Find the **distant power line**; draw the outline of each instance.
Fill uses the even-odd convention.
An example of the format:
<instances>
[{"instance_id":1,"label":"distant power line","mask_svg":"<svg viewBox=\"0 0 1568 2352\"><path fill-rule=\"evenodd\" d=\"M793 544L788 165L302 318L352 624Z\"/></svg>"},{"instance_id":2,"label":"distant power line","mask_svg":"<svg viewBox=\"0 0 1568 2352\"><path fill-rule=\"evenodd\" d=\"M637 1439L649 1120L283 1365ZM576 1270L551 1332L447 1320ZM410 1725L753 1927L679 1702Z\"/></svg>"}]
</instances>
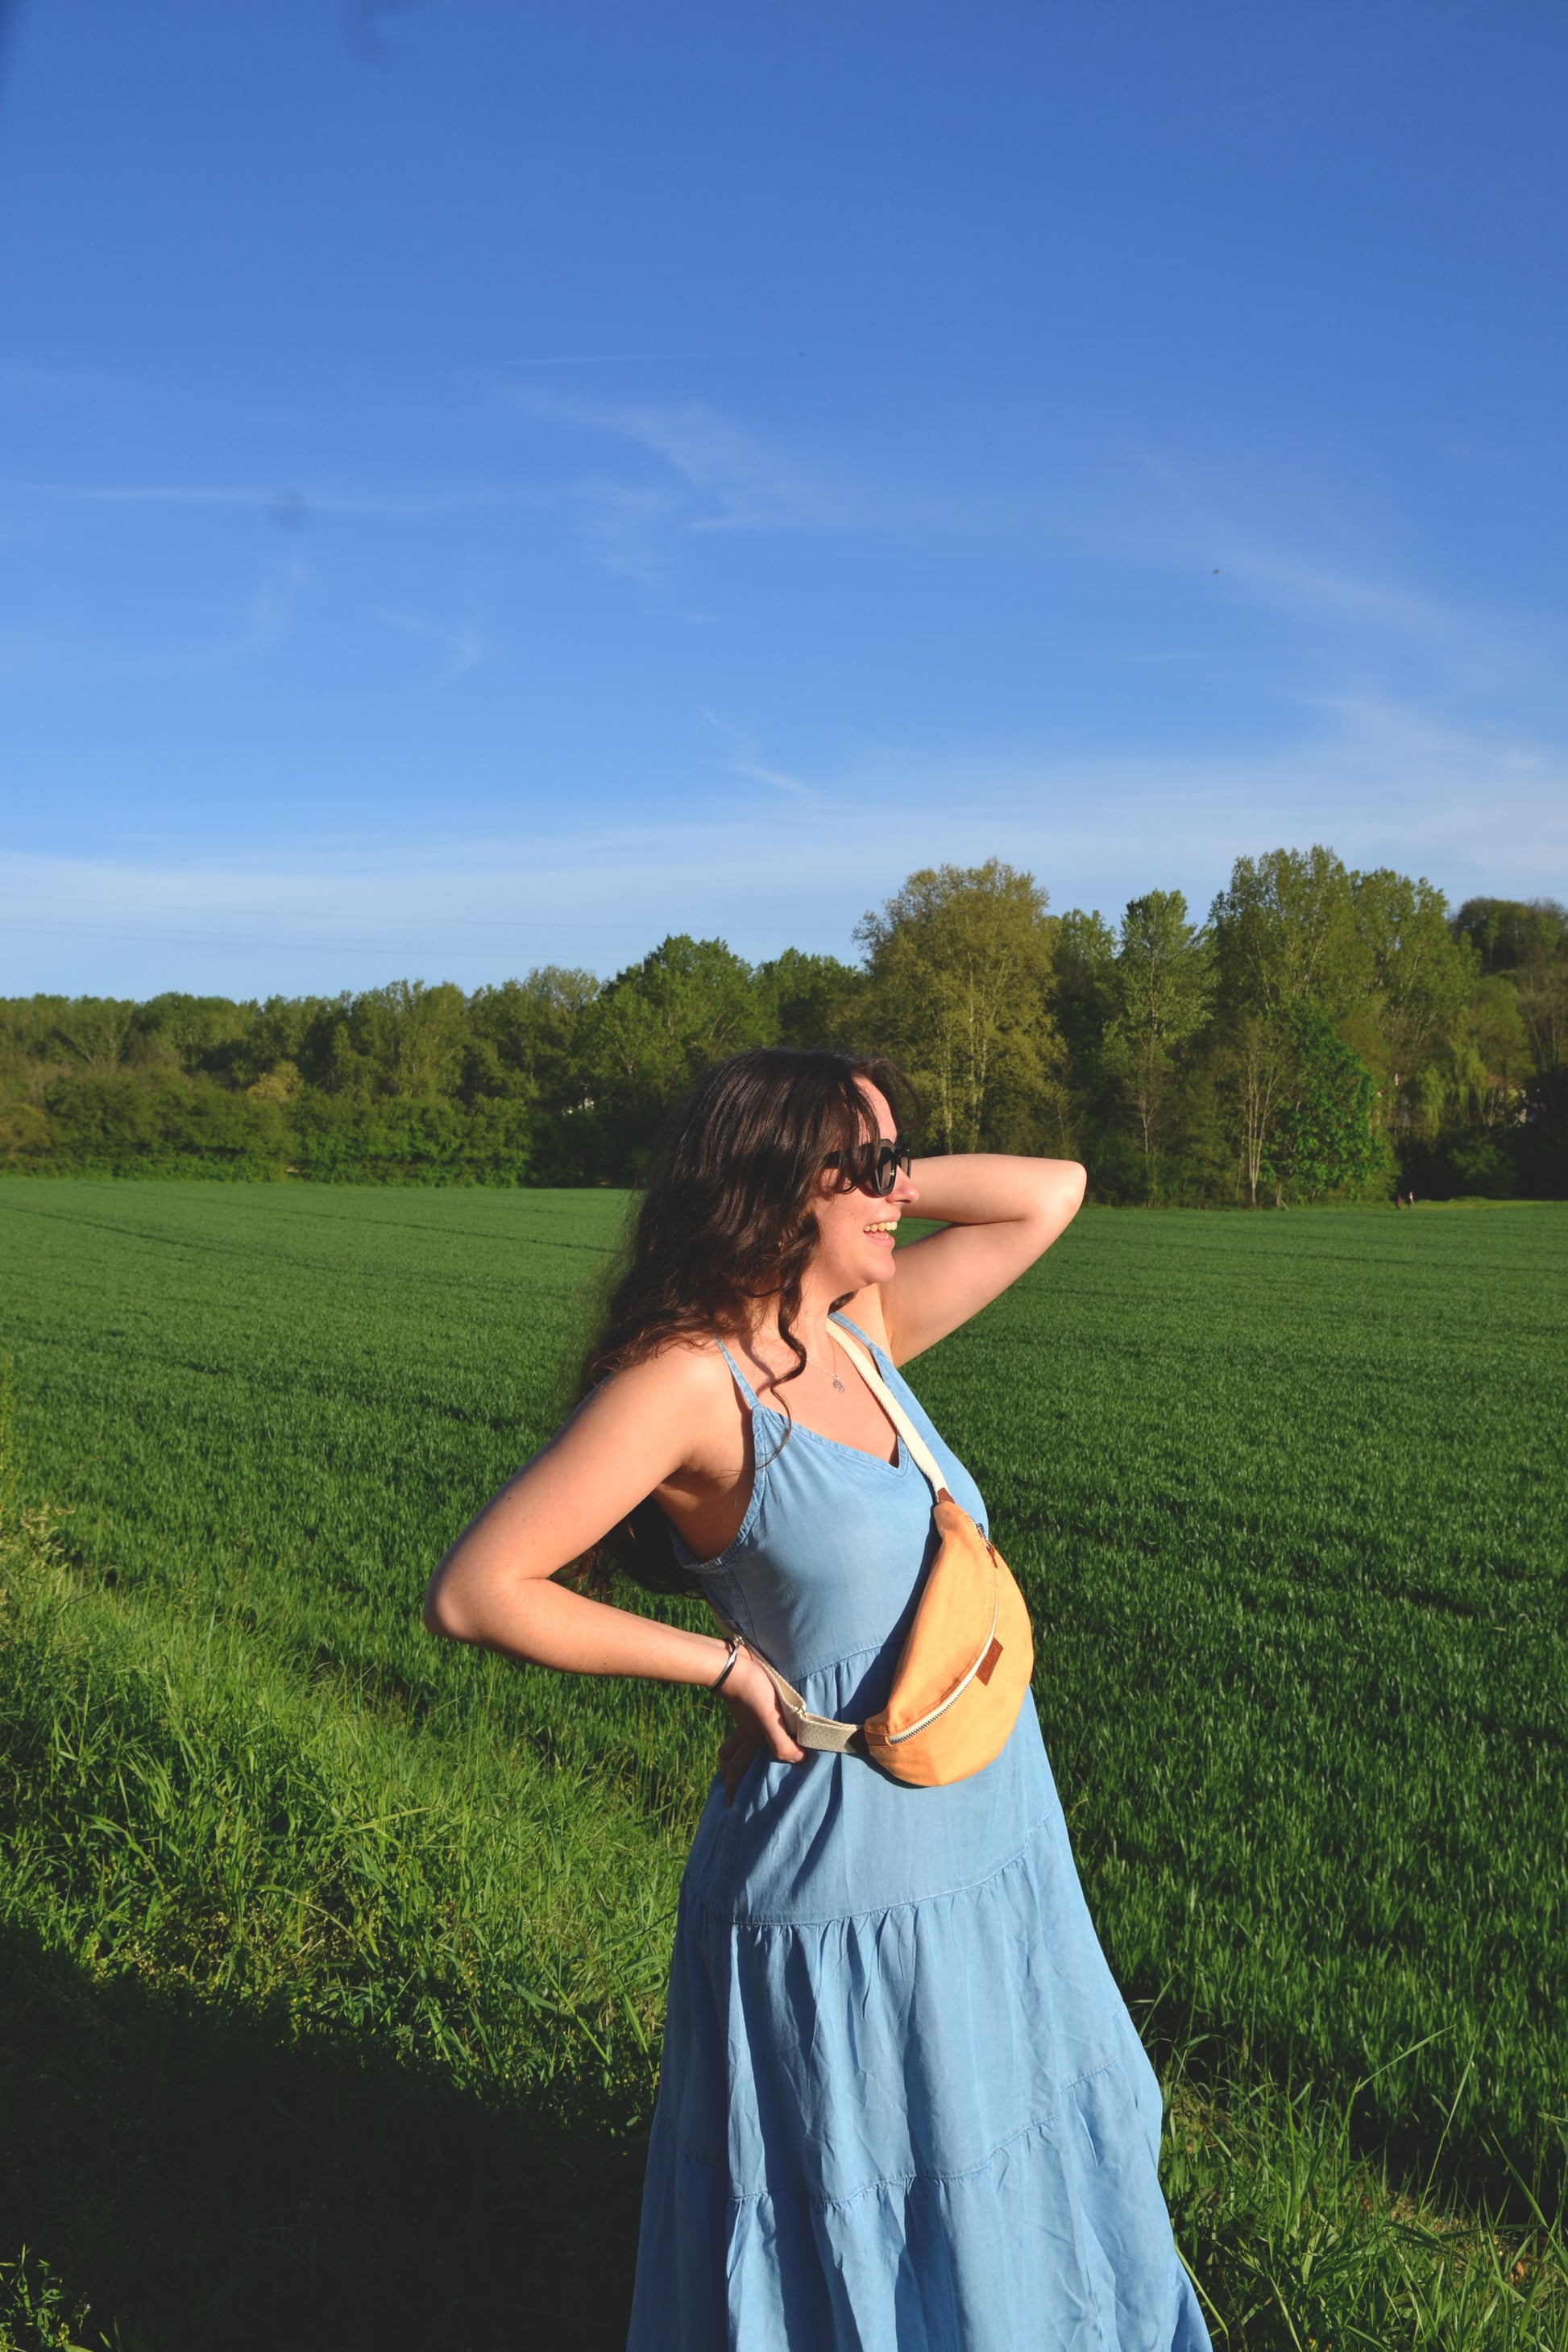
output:
<instances>
[{"instance_id":1,"label":"distant power line","mask_svg":"<svg viewBox=\"0 0 1568 2352\"><path fill-rule=\"evenodd\" d=\"M129 908L123 899L106 899L17 890L0 890L0 901L14 900L27 908L50 904L69 908L106 908L132 920L195 914L223 918L255 913L265 920L314 923L334 919L326 910L276 908L246 909L210 902L182 901L174 905L145 904ZM527 914L505 917L437 916L379 910L362 919L382 927L405 924L412 929L427 923L460 923L466 930L496 929L515 933L535 931L611 931L626 928L620 918L536 918ZM98 926L34 921L26 917L0 916L10 929L96 929ZM792 930L806 936L844 937L850 926L788 925ZM348 940L353 935L342 930L318 936Z\"/></svg>"},{"instance_id":2,"label":"distant power line","mask_svg":"<svg viewBox=\"0 0 1568 2352\"><path fill-rule=\"evenodd\" d=\"M205 946L262 950L280 954L357 953L387 957L492 961L507 951L504 942L421 939L412 935L392 940L324 930L304 938L274 933L228 930L211 933L155 928L151 924L138 928L63 921L34 921L0 917L0 931L83 940L111 940L163 949ZM531 936L569 932L576 936L625 937L626 926L603 922L504 926L513 931L516 952L526 952ZM792 927L794 939L830 939L845 945L847 929ZM721 926L710 936L723 936L735 926Z\"/></svg>"}]
</instances>

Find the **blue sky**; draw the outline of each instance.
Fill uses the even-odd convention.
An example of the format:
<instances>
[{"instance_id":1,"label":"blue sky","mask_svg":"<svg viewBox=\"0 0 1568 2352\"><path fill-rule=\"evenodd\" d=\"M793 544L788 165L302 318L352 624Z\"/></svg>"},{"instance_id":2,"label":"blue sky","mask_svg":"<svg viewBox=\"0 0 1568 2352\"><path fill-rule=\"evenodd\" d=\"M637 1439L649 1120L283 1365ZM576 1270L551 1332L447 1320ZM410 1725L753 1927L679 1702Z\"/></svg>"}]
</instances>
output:
<instances>
[{"instance_id":1,"label":"blue sky","mask_svg":"<svg viewBox=\"0 0 1568 2352\"><path fill-rule=\"evenodd\" d=\"M549 961L610 970L680 928L762 958L790 943L850 954L853 922L916 865L1000 856L1032 868L1060 908L1178 886L1202 908L1237 854L1326 838L1352 861L1427 874L1450 894L1568 895L1568 16L1555 0L1495 5L994 0L432 0L393 7L306 0L16 0L0 67L0 989L321 991L413 975L476 984Z\"/></svg>"}]
</instances>

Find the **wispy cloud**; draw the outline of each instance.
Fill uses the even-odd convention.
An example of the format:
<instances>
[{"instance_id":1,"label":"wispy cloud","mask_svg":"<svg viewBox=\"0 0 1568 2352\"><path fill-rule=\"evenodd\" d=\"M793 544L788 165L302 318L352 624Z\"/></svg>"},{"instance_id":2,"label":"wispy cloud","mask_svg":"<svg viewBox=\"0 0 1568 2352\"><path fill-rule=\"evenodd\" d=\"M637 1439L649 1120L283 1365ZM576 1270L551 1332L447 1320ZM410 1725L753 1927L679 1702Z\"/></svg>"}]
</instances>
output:
<instances>
[{"instance_id":1,"label":"wispy cloud","mask_svg":"<svg viewBox=\"0 0 1568 2352\"><path fill-rule=\"evenodd\" d=\"M204 614L200 625L188 635L172 633L161 641L133 642L100 657L105 677L141 682L185 680L244 665L273 652L289 635L310 582L307 566L297 562L268 565L237 610L225 611L221 604Z\"/></svg>"},{"instance_id":2,"label":"wispy cloud","mask_svg":"<svg viewBox=\"0 0 1568 2352\"><path fill-rule=\"evenodd\" d=\"M1294 738L1166 754L1099 750L1080 755L981 746L937 756L891 746L861 756L839 779L819 778L813 788L829 809L838 800L898 813L900 840L913 852L940 810L941 830L1037 869L1058 899L1113 904L1152 886L1182 887L1197 904L1225 877L1237 854L1325 839L1352 864L1420 871L1455 896L1568 891L1568 746L1500 729L1459 727L1441 712L1375 694L1344 693L1303 699Z\"/></svg>"},{"instance_id":3,"label":"wispy cloud","mask_svg":"<svg viewBox=\"0 0 1568 2352\"><path fill-rule=\"evenodd\" d=\"M523 376L534 369L611 365L641 365L679 362L682 362L777 359L778 349L758 346L630 350L611 352L536 354L510 363L513 376Z\"/></svg>"},{"instance_id":4,"label":"wispy cloud","mask_svg":"<svg viewBox=\"0 0 1568 2352\"><path fill-rule=\"evenodd\" d=\"M153 388L153 381L121 371L31 365L16 362L0 362L0 392L27 396L41 396L51 403L64 397L85 396L95 400L119 399Z\"/></svg>"},{"instance_id":5,"label":"wispy cloud","mask_svg":"<svg viewBox=\"0 0 1568 2352\"><path fill-rule=\"evenodd\" d=\"M1353 630L1394 633L1426 641L1450 641L1470 625L1468 616L1432 596L1371 572L1360 572L1326 560L1252 541L1233 529L1215 532L1211 544L1221 560L1217 575L1293 613L1310 614Z\"/></svg>"},{"instance_id":6,"label":"wispy cloud","mask_svg":"<svg viewBox=\"0 0 1568 2352\"><path fill-rule=\"evenodd\" d=\"M200 599L142 600L110 625L90 630L79 619L37 627L0 627L0 677L11 684L174 684L216 675L269 655L289 637L312 584L309 567L298 559L271 561L259 569L247 593Z\"/></svg>"},{"instance_id":7,"label":"wispy cloud","mask_svg":"<svg viewBox=\"0 0 1568 2352\"><path fill-rule=\"evenodd\" d=\"M722 764L730 773L802 800L815 803L819 795L797 776L763 761L755 740L743 730L734 727L710 710L702 713L708 722L725 740L727 748Z\"/></svg>"},{"instance_id":8,"label":"wispy cloud","mask_svg":"<svg viewBox=\"0 0 1568 2352\"><path fill-rule=\"evenodd\" d=\"M792 942L849 955L854 921L918 865L1004 857L1037 874L1058 907L1095 904L1110 914L1149 887L1180 887L1202 909L1240 854L1326 839L1352 864L1424 873L1451 896L1568 894L1568 748L1501 732L1465 731L1420 709L1373 699L1341 698L1314 707L1298 741L1173 758L977 745L967 752L886 745L804 778L749 756L744 731L714 722L738 751L723 764L774 788L745 798L727 790L679 820L582 819L540 807L515 833L320 837L239 857L128 845L121 856L0 857L0 989L98 987L132 992L180 984L249 992L367 984L400 972L479 982L553 960L610 971L637 958L666 929L721 937L755 959Z\"/></svg>"},{"instance_id":9,"label":"wispy cloud","mask_svg":"<svg viewBox=\"0 0 1568 2352\"><path fill-rule=\"evenodd\" d=\"M1315 629L1320 661L1362 675L1380 660L1426 667L1435 683L1479 687L1516 682L1531 670L1562 670L1568 628L1561 613L1505 609L1487 598L1448 593L1409 577L1413 567L1390 542L1394 528L1377 529L1352 504L1342 483L1320 481L1281 462L1262 488L1239 467L1234 473L1143 450L1132 468L1142 491L1107 497L1081 520L1081 539L1112 560L1212 579L1216 596L1271 611Z\"/></svg>"},{"instance_id":10,"label":"wispy cloud","mask_svg":"<svg viewBox=\"0 0 1568 2352\"><path fill-rule=\"evenodd\" d=\"M415 614L378 609L370 616L383 625L412 635L444 650L442 675L451 680L464 676L479 666L489 651L489 642L473 624L446 625Z\"/></svg>"},{"instance_id":11,"label":"wispy cloud","mask_svg":"<svg viewBox=\"0 0 1568 2352\"><path fill-rule=\"evenodd\" d=\"M589 476L574 482L569 501L581 531L597 560L609 571L651 586L663 578L665 569L664 548L669 530L680 521L680 499L668 488L651 484L634 484L605 476Z\"/></svg>"},{"instance_id":12,"label":"wispy cloud","mask_svg":"<svg viewBox=\"0 0 1568 2352\"><path fill-rule=\"evenodd\" d=\"M510 396L517 412L533 420L639 449L674 477L682 495L675 517L685 529L699 530L832 530L846 527L860 516L857 501L840 486L777 450L704 403L610 403L527 384L513 387Z\"/></svg>"},{"instance_id":13,"label":"wispy cloud","mask_svg":"<svg viewBox=\"0 0 1568 2352\"><path fill-rule=\"evenodd\" d=\"M303 525L318 515L420 520L455 514L534 508L559 502L568 494L559 488L511 482L454 484L405 491L367 489L330 483L301 488L288 484L145 482L103 483L0 479L0 497L85 508L228 509L259 512L292 528Z\"/></svg>"}]
</instances>

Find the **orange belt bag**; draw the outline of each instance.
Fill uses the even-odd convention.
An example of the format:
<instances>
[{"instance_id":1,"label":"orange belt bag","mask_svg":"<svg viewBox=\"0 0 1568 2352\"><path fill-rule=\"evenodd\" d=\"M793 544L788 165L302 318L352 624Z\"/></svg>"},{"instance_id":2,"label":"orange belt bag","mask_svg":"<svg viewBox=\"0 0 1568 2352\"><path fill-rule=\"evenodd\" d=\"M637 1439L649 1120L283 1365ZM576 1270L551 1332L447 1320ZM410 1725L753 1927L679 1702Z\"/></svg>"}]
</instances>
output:
<instances>
[{"instance_id":1,"label":"orange belt bag","mask_svg":"<svg viewBox=\"0 0 1568 2352\"><path fill-rule=\"evenodd\" d=\"M887 1706L859 1726L812 1714L800 1696L765 1659L758 1658L774 1685L790 1733L803 1748L837 1752L861 1750L892 1778L911 1786L943 1786L979 1772L999 1753L1011 1733L1033 1672L1033 1642L1026 1604L1005 1562L943 1484L939 1465L863 1348L837 1325L835 1339L874 1392L931 1489L938 1548L899 1661Z\"/></svg>"}]
</instances>

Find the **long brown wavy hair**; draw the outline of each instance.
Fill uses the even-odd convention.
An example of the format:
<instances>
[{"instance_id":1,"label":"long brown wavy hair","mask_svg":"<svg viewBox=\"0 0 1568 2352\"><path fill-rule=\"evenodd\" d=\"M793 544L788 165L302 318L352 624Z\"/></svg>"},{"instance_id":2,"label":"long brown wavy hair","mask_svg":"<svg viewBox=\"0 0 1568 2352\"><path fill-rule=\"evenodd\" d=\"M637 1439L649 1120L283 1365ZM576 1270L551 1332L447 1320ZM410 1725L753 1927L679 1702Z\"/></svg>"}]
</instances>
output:
<instances>
[{"instance_id":1,"label":"long brown wavy hair","mask_svg":"<svg viewBox=\"0 0 1568 2352\"><path fill-rule=\"evenodd\" d=\"M736 1054L706 1075L660 1140L634 1223L627 1259L584 1363L579 1394L682 1338L743 1335L763 1302L776 1302L779 1336L796 1360L785 1381L805 1370L806 1355L795 1332L803 1276L820 1235L813 1199L829 1154L851 1151L878 1124L864 1087L874 1085L889 1102L900 1129L912 1129L917 1110L909 1083L893 1062L824 1050L760 1048ZM592 1583L604 1590L617 1570L652 1591L693 1591L700 1588L676 1558L664 1513L650 1496L601 1543L583 1567Z\"/></svg>"}]
</instances>

